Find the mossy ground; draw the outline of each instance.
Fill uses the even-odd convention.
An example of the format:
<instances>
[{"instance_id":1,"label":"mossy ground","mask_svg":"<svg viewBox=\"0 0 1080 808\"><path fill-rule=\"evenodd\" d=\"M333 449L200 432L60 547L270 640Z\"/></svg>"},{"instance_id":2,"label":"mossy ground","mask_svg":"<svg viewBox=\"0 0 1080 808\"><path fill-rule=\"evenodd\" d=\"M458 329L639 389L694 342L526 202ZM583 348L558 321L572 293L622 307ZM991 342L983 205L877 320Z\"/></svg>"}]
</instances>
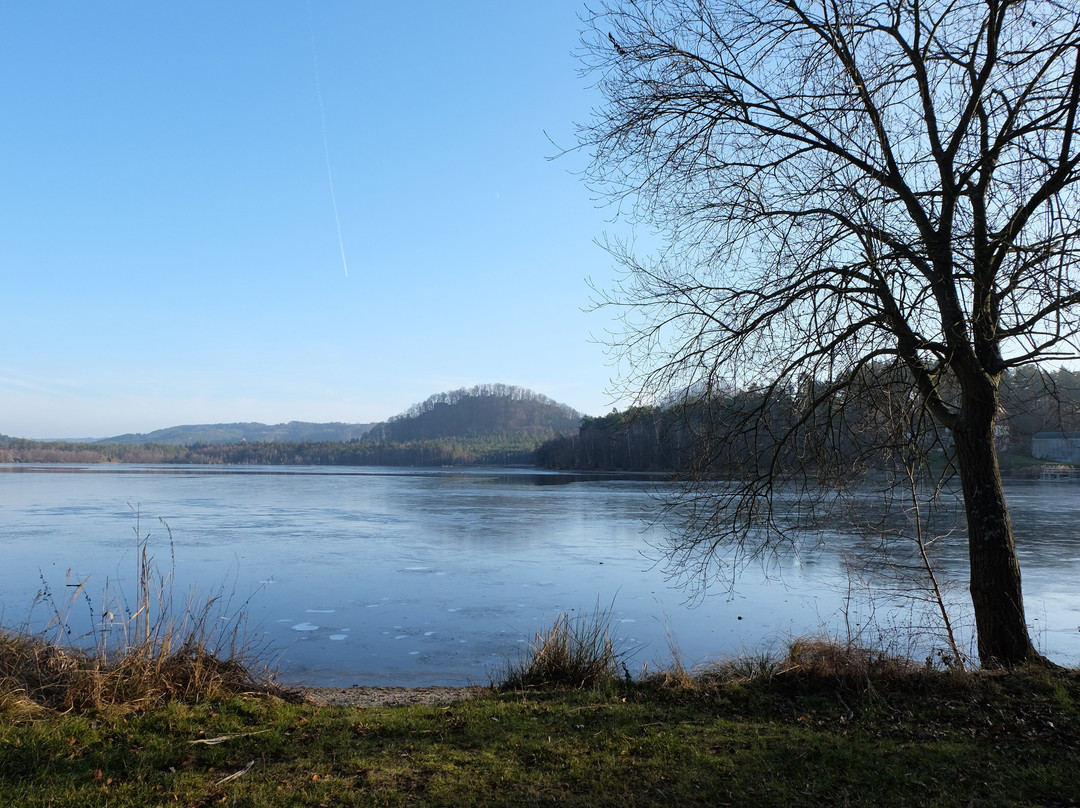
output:
<instances>
[{"instance_id":1,"label":"mossy ground","mask_svg":"<svg viewBox=\"0 0 1080 808\"><path fill-rule=\"evenodd\" d=\"M0 722L0 804L11 806L133 806L568 805L597 806L680 805L819 806L823 805L1072 806L1080 793L1080 673L1031 670L997 673L916 672L874 680L795 670L745 679L725 675L618 682L587 690L502 691L447 706L367 709L318 707L267 696L244 696L193 704L171 701L135 712L112 708L90 714L8 713Z\"/></svg>"}]
</instances>

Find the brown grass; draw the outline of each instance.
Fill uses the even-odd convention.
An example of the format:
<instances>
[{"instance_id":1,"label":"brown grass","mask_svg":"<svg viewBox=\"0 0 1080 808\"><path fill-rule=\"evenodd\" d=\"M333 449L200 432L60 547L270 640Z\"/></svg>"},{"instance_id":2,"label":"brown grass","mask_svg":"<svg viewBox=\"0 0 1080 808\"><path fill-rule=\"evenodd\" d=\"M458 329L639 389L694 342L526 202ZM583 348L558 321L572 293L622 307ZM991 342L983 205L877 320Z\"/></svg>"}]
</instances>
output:
<instances>
[{"instance_id":1,"label":"brown grass","mask_svg":"<svg viewBox=\"0 0 1080 808\"><path fill-rule=\"evenodd\" d=\"M138 710L172 699L196 701L226 697L241 692L274 689L269 678L262 679L252 674L246 665L234 658L221 658L199 643L198 638L189 638L178 645L146 646L105 658L91 651L54 644L40 637L0 632L0 709L7 713L33 713L43 708L61 711L96 711L111 707Z\"/></svg>"},{"instance_id":2,"label":"brown grass","mask_svg":"<svg viewBox=\"0 0 1080 808\"><path fill-rule=\"evenodd\" d=\"M163 575L149 552L149 534L141 534L136 510L137 564L136 594L134 603L106 583L98 616L85 592L85 581L74 587L70 600L62 609L57 606L46 583L36 603L45 602L54 614L43 632L0 630L0 711L8 715L28 715L44 710L88 712L106 709L138 710L170 700L197 701L224 698L244 691L278 692L273 673L259 664L246 635L246 602L227 614L229 604L218 595L200 601L194 591L178 608L173 594L173 566ZM89 635L72 639L70 613L79 602L85 602L95 627ZM165 522L171 558L172 535Z\"/></svg>"},{"instance_id":3,"label":"brown grass","mask_svg":"<svg viewBox=\"0 0 1080 808\"><path fill-rule=\"evenodd\" d=\"M920 665L909 659L852 643L823 638L800 638L789 641L785 655L779 656L763 653L745 654L716 662L706 668L692 672L693 686L750 683L785 685L827 685L850 691L873 690L878 687L918 687L925 678L933 674L940 680L942 672ZM965 671L953 668L952 672L961 680Z\"/></svg>"},{"instance_id":4,"label":"brown grass","mask_svg":"<svg viewBox=\"0 0 1080 808\"><path fill-rule=\"evenodd\" d=\"M781 661L777 674L796 675L845 681L870 681L886 679L893 680L907 679L925 674L925 668L907 658L864 647L853 643L841 643L824 639L797 638L789 644L786 658Z\"/></svg>"},{"instance_id":5,"label":"brown grass","mask_svg":"<svg viewBox=\"0 0 1080 808\"><path fill-rule=\"evenodd\" d=\"M592 614L573 617L565 613L559 614L551 627L535 636L528 653L516 662L508 662L499 678L503 689L518 690L552 688L592 688L615 681L623 674L629 676L622 664L622 656L610 634L610 612L598 608Z\"/></svg>"}]
</instances>

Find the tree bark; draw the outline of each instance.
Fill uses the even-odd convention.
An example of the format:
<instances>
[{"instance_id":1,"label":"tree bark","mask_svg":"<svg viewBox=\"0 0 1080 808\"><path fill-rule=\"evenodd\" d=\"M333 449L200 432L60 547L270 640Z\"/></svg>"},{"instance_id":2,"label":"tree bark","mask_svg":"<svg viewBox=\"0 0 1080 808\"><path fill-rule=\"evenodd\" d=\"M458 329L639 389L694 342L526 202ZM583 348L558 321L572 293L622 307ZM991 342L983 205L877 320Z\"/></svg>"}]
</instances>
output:
<instances>
[{"instance_id":1,"label":"tree bark","mask_svg":"<svg viewBox=\"0 0 1080 808\"><path fill-rule=\"evenodd\" d=\"M1041 659L1030 640L1023 602L1020 569L1011 521L1004 493L993 432L993 424L997 401L996 391L992 383L984 379L978 391L964 391L962 405L953 433L965 505L969 537L970 592L975 616L979 659L983 667L1011 666Z\"/></svg>"}]
</instances>

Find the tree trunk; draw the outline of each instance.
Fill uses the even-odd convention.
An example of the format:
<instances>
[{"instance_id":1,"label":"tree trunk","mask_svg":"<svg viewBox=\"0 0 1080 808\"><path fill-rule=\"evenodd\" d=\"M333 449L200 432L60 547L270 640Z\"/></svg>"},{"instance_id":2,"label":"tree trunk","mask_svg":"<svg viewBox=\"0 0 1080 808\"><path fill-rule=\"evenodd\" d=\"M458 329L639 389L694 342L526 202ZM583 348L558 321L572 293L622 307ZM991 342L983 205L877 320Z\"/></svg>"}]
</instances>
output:
<instances>
[{"instance_id":1,"label":"tree trunk","mask_svg":"<svg viewBox=\"0 0 1080 808\"><path fill-rule=\"evenodd\" d=\"M1030 640L1023 604L1020 569L993 436L993 424L997 400L996 391L987 383L977 396L964 393L963 408L953 430L953 434L964 497L969 537L970 592L974 609L980 662L985 667L1011 666L1040 659Z\"/></svg>"}]
</instances>

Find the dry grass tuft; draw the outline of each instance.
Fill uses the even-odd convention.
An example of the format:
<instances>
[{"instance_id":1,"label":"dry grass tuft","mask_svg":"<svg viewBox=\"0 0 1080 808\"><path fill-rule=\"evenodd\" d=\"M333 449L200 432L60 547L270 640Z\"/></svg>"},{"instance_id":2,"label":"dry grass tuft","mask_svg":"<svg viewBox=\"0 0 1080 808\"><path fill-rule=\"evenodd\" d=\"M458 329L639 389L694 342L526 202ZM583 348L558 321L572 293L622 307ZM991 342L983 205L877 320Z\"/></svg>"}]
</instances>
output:
<instances>
[{"instance_id":1,"label":"dry grass tuft","mask_svg":"<svg viewBox=\"0 0 1080 808\"><path fill-rule=\"evenodd\" d=\"M940 674L907 658L849 643L819 638L796 638L788 643L786 654L780 656L762 652L745 654L715 662L706 668L694 672L694 686L709 689L714 686L737 685L755 683L767 686L818 682L843 689L860 690L899 687L906 689L919 686L929 674Z\"/></svg>"},{"instance_id":2,"label":"dry grass tuft","mask_svg":"<svg viewBox=\"0 0 1080 808\"><path fill-rule=\"evenodd\" d=\"M789 643L787 655L779 664L778 674L832 679L842 681L877 681L910 679L925 672L924 668L906 658L871 649L852 643L841 643L824 639L798 638Z\"/></svg>"},{"instance_id":3,"label":"dry grass tuft","mask_svg":"<svg viewBox=\"0 0 1080 808\"><path fill-rule=\"evenodd\" d=\"M537 635L531 644L529 653L516 662L508 662L500 677L502 689L519 690L549 688L572 688L583 689L601 686L618 680L621 673L628 676L622 663L623 657L610 635L610 612L597 608L592 614L573 617L565 613L560 614L549 629Z\"/></svg>"},{"instance_id":4,"label":"dry grass tuft","mask_svg":"<svg viewBox=\"0 0 1080 808\"><path fill-rule=\"evenodd\" d=\"M734 657L716 661L700 672L696 678L700 681L711 683L727 683L734 684L757 681L771 681L782 668L782 663L766 652L746 653Z\"/></svg>"},{"instance_id":5,"label":"dry grass tuft","mask_svg":"<svg viewBox=\"0 0 1080 808\"><path fill-rule=\"evenodd\" d=\"M200 602L194 593L177 609L172 590L173 573L161 574L148 550L149 534L141 535L136 521L138 568L135 602L106 585L99 617L91 633L72 642L69 616L77 599L84 598L93 617L94 611L84 591L85 581L75 587L70 603L60 610L46 585L38 600L49 605L54 615L43 633L0 630L0 715L22 717L43 710L89 712L107 709L139 710L171 700L197 701L222 698L248 691L278 692L273 673L255 665L255 657L244 631L246 602L229 614L219 595Z\"/></svg>"},{"instance_id":6,"label":"dry grass tuft","mask_svg":"<svg viewBox=\"0 0 1080 808\"><path fill-rule=\"evenodd\" d=\"M35 635L0 633L0 712L8 716L25 716L44 709L60 711L92 712L112 708L138 710L170 700L199 701L220 698L251 691L276 691L272 676L258 676L238 657L220 657L203 645L197 637L191 637L174 649L170 643L143 646L105 657L88 650L58 645Z\"/></svg>"},{"instance_id":7,"label":"dry grass tuft","mask_svg":"<svg viewBox=\"0 0 1080 808\"><path fill-rule=\"evenodd\" d=\"M653 672L645 671L642 680L650 686L659 690L672 691L688 691L694 689L700 678L700 673L685 668L678 659L666 667Z\"/></svg>"}]
</instances>

